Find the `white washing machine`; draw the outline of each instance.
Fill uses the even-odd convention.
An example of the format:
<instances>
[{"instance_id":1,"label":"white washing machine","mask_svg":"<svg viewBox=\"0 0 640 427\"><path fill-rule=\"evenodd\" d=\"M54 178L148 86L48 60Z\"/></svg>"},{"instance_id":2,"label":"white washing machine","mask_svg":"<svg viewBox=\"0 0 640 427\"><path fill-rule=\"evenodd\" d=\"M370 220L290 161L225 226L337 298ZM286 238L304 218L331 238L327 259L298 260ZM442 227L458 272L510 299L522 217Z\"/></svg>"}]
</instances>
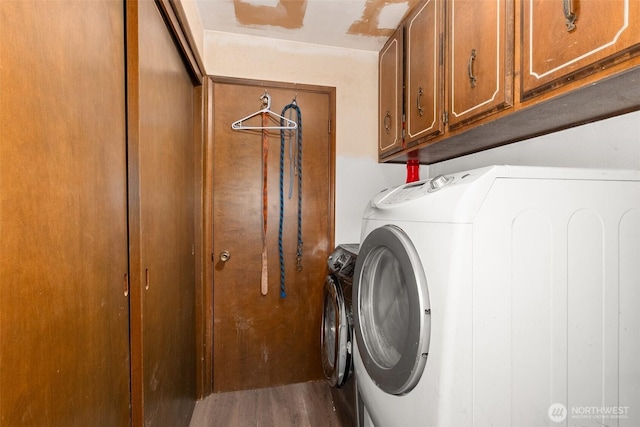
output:
<instances>
[{"instance_id":1,"label":"white washing machine","mask_svg":"<svg viewBox=\"0 0 640 427\"><path fill-rule=\"evenodd\" d=\"M640 426L640 189L640 171L602 170L494 166L398 186L375 195L364 214L361 243L353 283L353 302L355 335L354 366L359 399L358 422L360 426L485 426L614 425L622 427Z\"/></svg>"}]
</instances>

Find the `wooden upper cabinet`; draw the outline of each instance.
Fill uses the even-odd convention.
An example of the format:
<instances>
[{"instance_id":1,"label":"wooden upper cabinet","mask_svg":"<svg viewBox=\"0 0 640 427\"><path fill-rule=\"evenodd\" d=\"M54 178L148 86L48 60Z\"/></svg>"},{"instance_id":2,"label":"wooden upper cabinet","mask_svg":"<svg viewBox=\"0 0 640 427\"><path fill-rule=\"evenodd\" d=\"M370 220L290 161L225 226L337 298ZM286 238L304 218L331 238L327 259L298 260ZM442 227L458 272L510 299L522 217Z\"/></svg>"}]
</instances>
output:
<instances>
[{"instance_id":1,"label":"wooden upper cabinet","mask_svg":"<svg viewBox=\"0 0 640 427\"><path fill-rule=\"evenodd\" d=\"M380 157L399 151L403 148L402 123L403 59L403 32L401 27L387 42L381 51L379 57L379 153Z\"/></svg>"},{"instance_id":2,"label":"wooden upper cabinet","mask_svg":"<svg viewBox=\"0 0 640 427\"><path fill-rule=\"evenodd\" d=\"M513 105L513 4L511 0L450 0L448 4L448 16L449 24L448 35L449 71L449 96L448 105L449 127L452 129Z\"/></svg>"},{"instance_id":3,"label":"wooden upper cabinet","mask_svg":"<svg viewBox=\"0 0 640 427\"><path fill-rule=\"evenodd\" d=\"M444 93L443 62L441 49L443 33L442 28L444 3L436 0L429 0L423 4L407 19L405 27L406 70L405 81L406 86L405 99L405 144L409 147L415 140L441 135L444 131L443 111Z\"/></svg>"},{"instance_id":4,"label":"wooden upper cabinet","mask_svg":"<svg viewBox=\"0 0 640 427\"><path fill-rule=\"evenodd\" d=\"M640 53L640 2L636 0L562 0L552 1L524 0L522 4L522 99L525 100L616 64Z\"/></svg>"}]
</instances>

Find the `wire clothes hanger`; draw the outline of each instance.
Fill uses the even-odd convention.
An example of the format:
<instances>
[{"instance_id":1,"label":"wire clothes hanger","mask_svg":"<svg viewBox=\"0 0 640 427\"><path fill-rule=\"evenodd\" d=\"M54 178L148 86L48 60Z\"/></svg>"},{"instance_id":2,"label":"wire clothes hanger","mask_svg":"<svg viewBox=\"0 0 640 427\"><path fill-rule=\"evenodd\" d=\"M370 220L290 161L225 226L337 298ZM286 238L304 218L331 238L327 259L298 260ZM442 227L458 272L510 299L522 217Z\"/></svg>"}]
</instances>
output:
<instances>
[{"instance_id":1,"label":"wire clothes hanger","mask_svg":"<svg viewBox=\"0 0 640 427\"><path fill-rule=\"evenodd\" d=\"M293 130L297 129L297 123L294 121L284 117L270 110L271 100L270 96L265 92L260 98L263 102L264 108L258 111L232 123L231 127L235 130L261 130L265 129L282 130ZM244 125L243 122L254 117L263 115L265 114L271 116L279 124L271 126L269 125L254 126Z\"/></svg>"}]
</instances>

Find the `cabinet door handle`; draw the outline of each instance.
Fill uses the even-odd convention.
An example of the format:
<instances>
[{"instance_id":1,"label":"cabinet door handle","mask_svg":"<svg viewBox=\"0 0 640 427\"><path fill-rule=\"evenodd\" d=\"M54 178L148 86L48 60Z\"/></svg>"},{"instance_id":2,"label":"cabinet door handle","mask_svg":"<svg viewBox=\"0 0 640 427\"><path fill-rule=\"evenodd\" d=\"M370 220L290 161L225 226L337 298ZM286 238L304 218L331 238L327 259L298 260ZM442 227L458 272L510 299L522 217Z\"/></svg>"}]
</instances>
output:
<instances>
[{"instance_id":1,"label":"cabinet door handle","mask_svg":"<svg viewBox=\"0 0 640 427\"><path fill-rule=\"evenodd\" d=\"M421 99L423 95L424 94L422 85L419 89L417 97L417 107L420 118L421 117L424 115L424 109L421 104Z\"/></svg>"},{"instance_id":2,"label":"cabinet door handle","mask_svg":"<svg viewBox=\"0 0 640 427\"><path fill-rule=\"evenodd\" d=\"M477 78L474 74L473 65L476 58L476 49L472 49L468 63L468 75L471 87L474 88L476 85Z\"/></svg>"},{"instance_id":3,"label":"cabinet door handle","mask_svg":"<svg viewBox=\"0 0 640 427\"><path fill-rule=\"evenodd\" d=\"M390 133L392 120L391 119L390 113L388 110L384 118L384 127L387 133Z\"/></svg>"},{"instance_id":4,"label":"cabinet door handle","mask_svg":"<svg viewBox=\"0 0 640 427\"><path fill-rule=\"evenodd\" d=\"M577 16L573 10L573 0L563 0L563 5L565 20L566 27L568 32L574 31L576 27L575 22L577 20Z\"/></svg>"}]
</instances>

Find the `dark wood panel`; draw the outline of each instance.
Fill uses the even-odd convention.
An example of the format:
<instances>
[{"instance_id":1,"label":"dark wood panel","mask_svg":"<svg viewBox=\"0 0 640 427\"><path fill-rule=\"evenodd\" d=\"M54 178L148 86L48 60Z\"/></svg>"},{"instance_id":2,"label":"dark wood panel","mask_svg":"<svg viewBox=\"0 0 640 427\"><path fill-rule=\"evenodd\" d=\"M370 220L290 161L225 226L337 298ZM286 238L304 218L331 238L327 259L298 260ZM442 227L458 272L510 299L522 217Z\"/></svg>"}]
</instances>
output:
<instances>
[{"instance_id":1,"label":"dark wood panel","mask_svg":"<svg viewBox=\"0 0 640 427\"><path fill-rule=\"evenodd\" d=\"M112 1L1 1L0 10L0 216L0 424L8 426L121 426L129 424L128 298L125 294L127 258L124 50L124 3Z\"/></svg>"},{"instance_id":2,"label":"dark wood panel","mask_svg":"<svg viewBox=\"0 0 640 427\"><path fill-rule=\"evenodd\" d=\"M321 379L320 344L320 324L322 308L322 285L326 271L326 259L333 245L333 168L333 149L328 130L332 99L327 92L308 91L299 86L284 88L253 85L214 83L213 94L214 133L213 200L213 252L215 256L214 287L213 379L215 391L240 390ZM297 176L294 180L293 198L288 200L289 174L288 145L285 149L283 250L285 255L285 277L286 297L281 299L278 241L279 217L279 189L280 131L269 131L268 178L268 259L269 289L267 295L261 295L262 211L262 176L261 135L259 131L232 131L231 123L262 108L260 98L266 88L272 99L271 110L279 113L296 95L303 117L303 250L302 271L296 271L297 215ZM217 256L223 251L230 251L231 257L227 263L219 262Z\"/></svg>"},{"instance_id":3,"label":"dark wood panel","mask_svg":"<svg viewBox=\"0 0 640 427\"><path fill-rule=\"evenodd\" d=\"M216 393L197 403L193 415L190 427L222 427L255 426L275 427L288 426L349 427L353 425L342 420L336 411L329 385L325 382L309 382L276 387L224 393Z\"/></svg>"},{"instance_id":4,"label":"dark wood panel","mask_svg":"<svg viewBox=\"0 0 640 427\"><path fill-rule=\"evenodd\" d=\"M155 2L137 2L128 5L130 40L129 98L130 118L130 170L132 266L132 347L133 355L134 425L188 425L195 399L195 281L196 197L194 137L195 91L189 71Z\"/></svg>"}]
</instances>

